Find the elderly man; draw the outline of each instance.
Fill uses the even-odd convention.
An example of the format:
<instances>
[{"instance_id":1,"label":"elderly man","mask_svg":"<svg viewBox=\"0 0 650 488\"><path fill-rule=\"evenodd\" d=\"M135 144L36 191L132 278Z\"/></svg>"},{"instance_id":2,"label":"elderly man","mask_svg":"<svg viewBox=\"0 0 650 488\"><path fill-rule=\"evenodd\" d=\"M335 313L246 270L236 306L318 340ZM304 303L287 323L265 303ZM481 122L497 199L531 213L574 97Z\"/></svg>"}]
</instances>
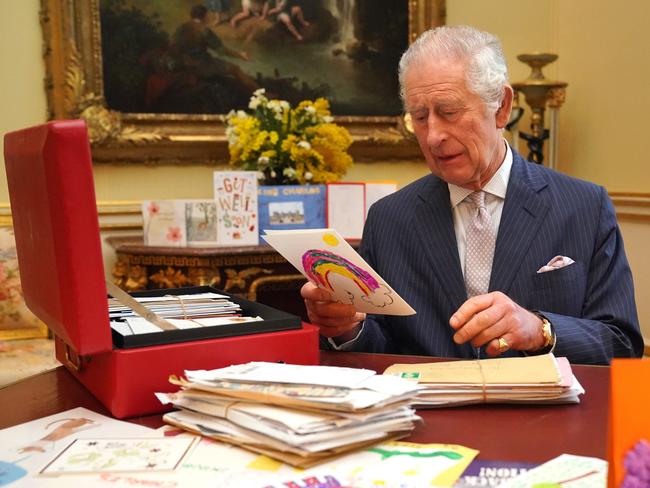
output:
<instances>
[{"instance_id":1,"label":"elderly man","mask_svg":"<svg viewBox=\"0 0 650 488\"><path fill-rule=\"evenodd\" d=\"M569 177L526 161L504 141L502 133L510 115L514 93L507 80L507 69L500 43L493 35L467 27L441 27L424 33L403 55L399 65L400 93L431 174L376 203L370 210L363 235L361 253L371 265L418 313L407 317L376 316L357 313L351 306L332 302L328 293L308 282L302 290L310 320L320 326L321 334L334 349L465 358L538 354L553 351L555 355L568 357L572 362L606 364L614 357L640 356L643 348L635 305L632 278L611 202L604 188Z\"/></svg>"}]
</instances>

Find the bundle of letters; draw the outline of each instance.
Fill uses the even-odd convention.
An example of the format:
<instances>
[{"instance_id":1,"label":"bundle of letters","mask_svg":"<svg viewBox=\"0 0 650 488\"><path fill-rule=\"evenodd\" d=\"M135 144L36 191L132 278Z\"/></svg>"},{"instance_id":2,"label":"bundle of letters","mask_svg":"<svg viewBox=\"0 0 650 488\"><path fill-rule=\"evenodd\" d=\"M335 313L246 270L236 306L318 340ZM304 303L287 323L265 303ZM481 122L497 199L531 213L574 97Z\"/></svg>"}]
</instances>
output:
<instances>
[{"instance_id":1,"label":"bundle of letters","mask_svg":"<svg viewBox=\"0 0 650 488\"><path fill-rule=\"evenodd\" d=\"M566 358L555 358L551 353L543 355L511 358L453 361L417 364L395 364L386 369L384 375L393 375L414 381L422 387L418 392L414 402L417 407L429 407L472 404L479 403L529 403L534 404L579 403L579 395L585 391L572 373L570 364Z\"/></svg>"},{"instance_id":2,"label":"bundle of letters","mask_svg":"<svg viewBox=\"0 0 650 488\"><path fill-rule=\"evenodd\" d=\"M170 295L151 297L131 297L159 317L164 319L177 329L183 329L223 325L233 323L256 321L261 321L262 317L243 317L239 304L233 302L226 296L211 292L185 295ZM110 319L112 328L123 335L130 335L151 332L160 332L160 327L150 321L116 298L109 298L108 302Z\"/></svg>"},{"instance_id":3,"label":"bundle of letters","mask_svg":"<svg viewBox=\"0 0 650 488\"><path fill-rule=\"evenodd\" d=\"M231 443L299 467L308 467L327 460L346 452L408 435L419 418L409 404L418 388L414 383L394 376L383 376L369 370L323 366L304 366L274 363L255 362L209 371L185 371L186 379L170 378L171 383L182 386L178 393L157 393L159 400L164 403L171 403L180 410L168 413L162 418L165 422L202 435Z\"/></svg>"}]
</instances>

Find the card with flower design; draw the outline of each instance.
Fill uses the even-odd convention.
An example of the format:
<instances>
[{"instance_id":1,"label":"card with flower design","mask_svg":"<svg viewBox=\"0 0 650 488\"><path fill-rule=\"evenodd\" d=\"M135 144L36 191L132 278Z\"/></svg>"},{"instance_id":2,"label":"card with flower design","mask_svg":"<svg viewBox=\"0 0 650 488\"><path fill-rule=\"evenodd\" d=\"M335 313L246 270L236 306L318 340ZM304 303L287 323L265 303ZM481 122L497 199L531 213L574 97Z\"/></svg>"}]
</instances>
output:
<instances>
[{"instance_id":1,"label":"card with flower design","mask_svg":"<svg viewBox=\"0 0 650 488\"><path fill-rule=\"evenodd\" d=\"M177 200L144 200L142 206L143 222L144 244L151 246L159 246L182 247L187 246L187 237L185 215L185 205L183 201Z\"/></svg>"},{"instance_id":2,"label":"card with flower design","mask_svg":"<svg viewBox=\"0 0 650 488\"><path fill-rule=\"evenodd\" d=\"M112 439L103 438L91 439L75 439L40 471L40 475L51 476L67 474L98 473L105 472L117 473L122 472L143 472L170 471L179 467L182 461L197 441L196 437L165 437L161 438L134 438Z\"/></svg>"},{"instance_id":3,"label":"card with flower design","mask_svg":"<svg viewBox=\"0 0 650 488\"><path fill-rule=\"evenodd\" d=\"M235 246L259 244L258 225L258 203L257 172L251 171L216 171L214 175L214 196L217 206L217 238L218 244Z\"/></svg>"}]
</instances>

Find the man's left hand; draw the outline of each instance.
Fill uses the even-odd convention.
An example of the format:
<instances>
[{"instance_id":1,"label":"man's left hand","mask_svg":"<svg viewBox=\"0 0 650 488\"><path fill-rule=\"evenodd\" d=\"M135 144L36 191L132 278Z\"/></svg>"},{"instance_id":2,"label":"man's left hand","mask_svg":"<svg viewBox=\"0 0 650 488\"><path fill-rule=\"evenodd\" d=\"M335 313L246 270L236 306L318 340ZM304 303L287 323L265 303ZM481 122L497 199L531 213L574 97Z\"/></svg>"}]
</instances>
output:
<instances>
[{"instance_id":1,"label":"man's left hand","mask_svg":"<svg viewBox=\"0 0 650 488\"><path fill-rule=\"evenodd\" d=\"M541 327L541 319L531 312L520 306L506 295L500 292L493 292L487 294L475 296L467 300L451 317L450 324L455 331L454 340L459 345L470 341L473 347L479 347L487 344L486 353L490 356L497 356L509 349L528 351L536 351L544 346L544 338Z\"/></svg>"}]
</instances>

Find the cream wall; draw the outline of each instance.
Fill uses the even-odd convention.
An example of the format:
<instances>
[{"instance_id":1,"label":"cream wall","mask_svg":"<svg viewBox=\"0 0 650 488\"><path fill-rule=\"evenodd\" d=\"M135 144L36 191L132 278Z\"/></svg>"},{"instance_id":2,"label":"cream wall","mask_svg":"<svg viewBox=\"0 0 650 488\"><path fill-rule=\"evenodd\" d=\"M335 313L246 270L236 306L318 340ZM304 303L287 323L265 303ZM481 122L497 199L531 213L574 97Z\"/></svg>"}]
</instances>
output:
<instances>
[{"instance_id":1,"label":"cream wall","mask_svg":"<svg viewBox=\"0 0 650 488\"><path fill-rule=\"evenodd\" d=\"M544 51L556 52L561 56L557 62L545 69L546 76L569 82L566 102L560 117L559 167L564 172L602 184L611 192L632 192L648 205L650 201L650 180L646 175L646 119L650 109L650 90L646 87L650 74L647 28L650 23L650 3L645 0L629 0L616 8L603 0L489 0L447 0L448 23L473 25L494 32L502 39L513 82L528 76L528 68L516 60L516 55L523 52ZM0 72L0 133L46 120L46 103L43 88L44 69L41 59L41 33L38 18L39 0L0 0L0 58L3 68ZM142 200L146 198L207 197L211 196L211 166L174 167L134 165L100 165L95 168L97 198L104 201ZM650 225L650 217L635 215L630 219L622 219L622 226L635 276L638 303L646 336L650 338L650 312L645 305L650 289L650 264L644 254ZM424 174L427 170L419 163L375 162L355 165L346 177L348 181L364 179L394 179L403 185ZM8 201L5 176L3 169L0 173L0 204Z\"/></svg>"}]
</instances>

